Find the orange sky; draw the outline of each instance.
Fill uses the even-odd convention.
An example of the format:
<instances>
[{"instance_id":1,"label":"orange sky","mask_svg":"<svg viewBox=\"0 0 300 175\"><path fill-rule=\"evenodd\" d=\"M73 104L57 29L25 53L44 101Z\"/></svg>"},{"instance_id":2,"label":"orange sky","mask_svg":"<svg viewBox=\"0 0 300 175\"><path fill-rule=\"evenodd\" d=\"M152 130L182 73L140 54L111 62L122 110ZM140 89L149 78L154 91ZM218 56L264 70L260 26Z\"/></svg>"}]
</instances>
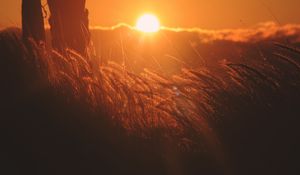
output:
<instances>
[{"instance_id":1,"label":"orange sky","mask_svg":"<svg viewBox=\"0 0 300 175\"><path fill-rule=\"evenodd\" d=\"M242 27L252 26L258 23L278 19L279 22L283 24L288 23L300 23L300 0L87 0L87 6L90 11L90 17L91 25L96 26L111 26L120 23L127 23L133 25L138 17L140 15L146 12L151 12L158 15L163 25L169 27L177 27L188 28L195 27L209 29L237 28ZM20 25L20 12L21 0L0 0L0 27L4 27L10 25Z\"/></svg>"}]
</instances>

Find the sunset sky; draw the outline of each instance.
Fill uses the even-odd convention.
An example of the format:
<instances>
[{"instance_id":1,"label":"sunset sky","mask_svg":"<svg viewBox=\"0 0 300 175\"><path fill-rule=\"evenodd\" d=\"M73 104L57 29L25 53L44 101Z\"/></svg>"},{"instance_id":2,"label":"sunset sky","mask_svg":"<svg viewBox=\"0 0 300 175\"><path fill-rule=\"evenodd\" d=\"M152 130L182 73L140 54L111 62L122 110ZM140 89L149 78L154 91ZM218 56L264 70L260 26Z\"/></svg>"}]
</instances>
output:
<instances>
[{"instance_id":1,"label":"sunset sky","mask_svg":"<svg viewBox=\"0 0 300 175\"><path fill-rule=\"evenodd\" d=\"M207 29L215 29L232 28L249 27L261 22L272 21L278 20L280 24L293 23L300 23L300 0L208 0L126 0L87 0L87 7L90 12L90 21L92 26L112 26L121 23L126 23L132 25L134 25L138 17L144 13L149 12L157 15L163 26L172 27L190 28L195 27ZM4 27L14 25L20 25L21 0L0 0L0 27Z\"/></svg>"}]
</instances>

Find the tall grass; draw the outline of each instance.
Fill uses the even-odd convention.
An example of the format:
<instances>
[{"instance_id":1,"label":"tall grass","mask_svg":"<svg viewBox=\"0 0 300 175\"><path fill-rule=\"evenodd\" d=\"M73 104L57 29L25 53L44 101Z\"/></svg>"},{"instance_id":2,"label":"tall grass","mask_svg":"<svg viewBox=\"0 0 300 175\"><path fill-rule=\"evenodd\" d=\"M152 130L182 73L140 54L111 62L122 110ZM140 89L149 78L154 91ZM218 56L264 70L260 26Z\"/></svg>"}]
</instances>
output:
<instances>
[{"instance_id":1,"label":"tall grass","mask_svg":"<svg viewBox=\"0 0 300 175\"><path fill-rule=\"evenodd\" d=\"M145 143L151 150L153 145L157 145L159 154L165 154L167 149L174 149L180 152L180 159L189 163L183 163L183 171L196 174L202 171L199 159L192 157L209 154L222 170L231 167L239 174L247 169L244 174L253 173L260 168L259 174L274 172L281 168L273 168L269 160L275 157L274 153L281 154L280 150L295 146L293 138L300 136L291 128L297 126L294 122L300 121L296 117L300 115L300 111L297 107L300 89L299 49L279 44L273 47L276 52L272 57L266 59L258 58L253 58L249 65L224 61L219 64L217 71L207 66L194 69L183 68L180 74L165 77L153 71L146 69L140 74L136 74L127 70L122 66L111 61L106 65L97 65L94 57L84 58L72 50L66 49L63 54L47 48L30 40L24 41L20 40L20 31L10 29L1 32L0 39L2 60L1 73L2 82L8 82L8 88L2 87L1 91L14 93L27 87L26 94L38 85L44 87L51 92L49 96L56 96L67 106L73 104L77 107L84 107L83 113L78 114L88 123L94 121L96 117L106 120L105 124L93 125L95 127L103 127L101 135L109 135L106 137L131 138L133 139L125 142L129 145L141 145ZM8 103L7 99L12 99L11 95L5 94L2 103ZM268 150L268 146L273 146L269 154L258 156ZM289 135L294 137L276 138L281 135ZM19 101L19 95L26 92L21 92L13 98ZM293 162L282 167L293 167ZM289 51L297 56L292 57L288 56ZM110 132L122 133L121 136ZM9 88L17 86L15 91ZM150 157L152 153L144 155ZM46 93L44 89L41 93ZM32 98L29 94L27 98ZM64 114L69 116L69 112ZM110 125L108 130L106 125ZM161 149L164 146L168 148ZM91 121L90 117L94 117Z\"/></svg>"}]
</instances>

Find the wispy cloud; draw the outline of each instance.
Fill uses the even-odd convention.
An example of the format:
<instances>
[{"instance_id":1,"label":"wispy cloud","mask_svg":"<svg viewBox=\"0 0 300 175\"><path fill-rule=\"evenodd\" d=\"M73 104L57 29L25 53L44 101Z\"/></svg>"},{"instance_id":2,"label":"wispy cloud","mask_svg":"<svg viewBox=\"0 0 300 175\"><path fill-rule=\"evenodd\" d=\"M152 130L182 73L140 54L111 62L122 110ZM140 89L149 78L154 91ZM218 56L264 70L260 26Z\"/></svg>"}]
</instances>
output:
<instances>
[{"instance_id":1,"label":"wispy cloud","mask_svg":"<svg viewBox=\"0 0 300 175\"><path fill-rule=\"evenodd\" d=\"M162 32L172 32L181 33L192 38L198 37L201 42L211 42L220 40L236 42L247 42L247 43L251 42L253 43L265 40L278 40L287 39L291 42L300 42L300 24L293 24L279 25L274 22L264 22L266 23L261 23L254 26L250 28L230 29L214 30L209 30L197 28L179 28L161 27ZM115 26L109 27L91 27L92 30L109 30L126 29L135 30L135 28L127 24L122 23Z\"/></svg>"},{"instance_id":2,"label":"wispy cloud","mask_svg":"<svg viewBox=\"0 0 300 175\"><path fill-rule=\"evenodd\" d=\"M201 37L203 41L207 41L207 42L211 41L220 40L225 40L237 42L257 42L265 40L278 40L285 39L283 38L289 39L290 42L299 42L300 40L300 25L298 24L288 24L280 26L273 22L265 22L267 23L262 23L252 28L244 29L235 29L217 30L213 31L205 30L196 30L197 34L198 32L201 40Z\"/></svg>"}]
</instances>

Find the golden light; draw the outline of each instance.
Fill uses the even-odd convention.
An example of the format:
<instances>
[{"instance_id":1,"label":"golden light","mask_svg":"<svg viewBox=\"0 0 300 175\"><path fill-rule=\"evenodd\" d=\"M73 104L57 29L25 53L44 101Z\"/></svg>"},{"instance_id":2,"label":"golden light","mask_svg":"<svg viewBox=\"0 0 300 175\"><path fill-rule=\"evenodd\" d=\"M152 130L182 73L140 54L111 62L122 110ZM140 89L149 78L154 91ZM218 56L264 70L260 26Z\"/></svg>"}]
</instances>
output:
<instances>
[{"instance_id":1,"label":"golden light","mask_svg":"<svg viewBox=\"0 0 300 175\"><path fill-rule=\"evenodd\" d=\"M149 14L144 14L144 15L140 17L137 21L136 25L136 29L142 32L148 33L152 33L157 32L160 30L160 23L158 19L155 15Z\"/></svg>"}]
</instances>

